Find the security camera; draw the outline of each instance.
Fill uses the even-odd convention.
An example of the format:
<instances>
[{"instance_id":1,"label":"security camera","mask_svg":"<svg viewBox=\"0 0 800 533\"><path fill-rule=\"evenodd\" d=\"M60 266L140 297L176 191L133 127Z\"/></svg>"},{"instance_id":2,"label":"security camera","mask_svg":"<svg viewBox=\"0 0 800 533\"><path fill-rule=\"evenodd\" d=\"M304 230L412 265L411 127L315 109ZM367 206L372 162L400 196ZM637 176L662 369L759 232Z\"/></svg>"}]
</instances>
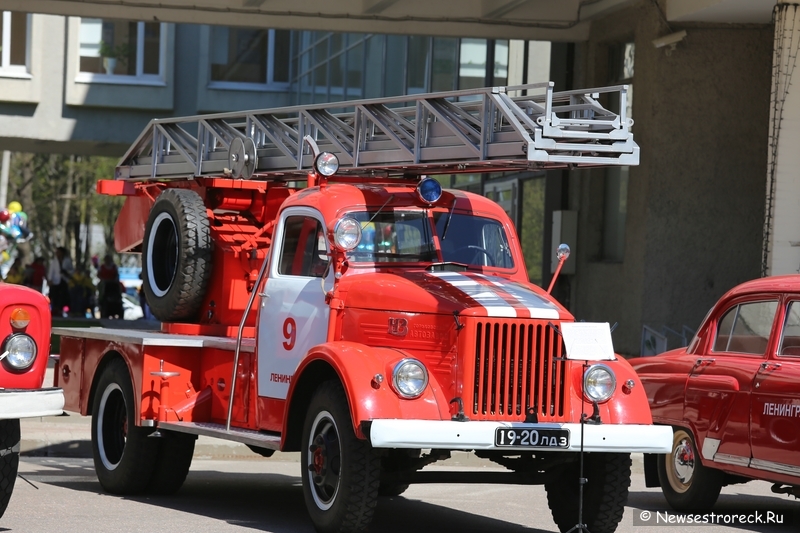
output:
<instances>
[{"instance_id":1,"label":"security camera","mask_svg":"<svg viewBox=\"0 0 800 533\"><path fill-rule=\"evenodd\" d=\"M683 30L656 39L652 41L655 48L661 48L666 46L670 46L674 50L676 45L686 37L687 33L685 30Z\"/></svg>"}]
</instances>

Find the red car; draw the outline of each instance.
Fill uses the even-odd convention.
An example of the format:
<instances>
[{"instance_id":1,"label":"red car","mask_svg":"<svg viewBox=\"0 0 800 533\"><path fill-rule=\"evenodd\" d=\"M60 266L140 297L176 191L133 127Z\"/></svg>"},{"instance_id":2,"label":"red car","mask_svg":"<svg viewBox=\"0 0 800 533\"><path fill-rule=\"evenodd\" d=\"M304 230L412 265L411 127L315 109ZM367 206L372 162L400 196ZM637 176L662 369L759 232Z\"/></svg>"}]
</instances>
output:
<instances>
[{"instance_id":1,"label":"red car","mask_svg":"<svg viewBox=\"0 0 800 533\"><path fill-rule=\"evenodd\" d=\"M43 295L31 289L0 281L0 517L5 512L14 487L19 459L20 443L20 418L60 415L63 411L64 399L62 388L42 388L50 350L51 316L48 301Z\"/></svg>"},{"instance_id":2,"label":"red car","mask_svg":"<svg viewBox=\"0 0 800 533\"><path fill-rule=\"evenodd\" d=\"M650 404L654 422L674 427L673 449L670 455L645 455L646 486L660 486L669 504L677 510L699 510L713 506L723 486L755 479L773 482L773 492L800 496L800 274L759 279L741 284L724 295L710 311L689 346L652 357L633 359L631 363L640 376Z\"/></svg>"}]
</instances>

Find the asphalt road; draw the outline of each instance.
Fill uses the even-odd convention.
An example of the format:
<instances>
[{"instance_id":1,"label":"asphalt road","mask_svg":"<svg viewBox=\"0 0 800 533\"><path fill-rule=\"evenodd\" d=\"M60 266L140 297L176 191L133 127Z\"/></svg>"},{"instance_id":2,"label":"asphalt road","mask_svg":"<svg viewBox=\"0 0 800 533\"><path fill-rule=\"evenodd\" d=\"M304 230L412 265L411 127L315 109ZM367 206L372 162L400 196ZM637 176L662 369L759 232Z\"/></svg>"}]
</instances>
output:
<instances>
[{"instance_id":1,"label":"asphalt road","mask_svg":"<svg viewBox=\"0 0 800 533\"><path fill-rule=\"evenodd\" d=\"M23 457L15 491L7 511L0 521L0 532L41 533L168 532L215 533L257 531L280 533L310 533L314 530L306 515L295 454L277 454L271 459L195 459L185 485L174 497L119 497L103 493L95 475L91 459L79 458ZM435 532L555 532L543 488L539 486L429 484L412 486L402 497L380 499L371 531L384 533ZM668 509L659 489L644 489L642 471L636 467L625 517L617 531L623 533L636 531L665 532L701 531L707 533L742 531L800 531L800 503L784 496L770 494L768 483L755 482L725 488L715 510L733 512L752 510L795 513L793 525L770 527L764 525L710 526L663 525L659 527L644 527L633 520L647 510L653 516ZM484 465L471 465L470 468L492 468Z\"/></svg>"}]
</instances>

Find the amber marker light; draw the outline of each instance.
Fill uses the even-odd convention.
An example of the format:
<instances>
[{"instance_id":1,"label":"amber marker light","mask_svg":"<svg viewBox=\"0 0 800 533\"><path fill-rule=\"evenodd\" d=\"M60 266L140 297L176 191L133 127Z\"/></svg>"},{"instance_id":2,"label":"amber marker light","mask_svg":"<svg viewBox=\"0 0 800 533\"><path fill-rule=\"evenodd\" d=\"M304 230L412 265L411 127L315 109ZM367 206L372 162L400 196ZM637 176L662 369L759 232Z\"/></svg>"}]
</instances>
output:
<instances>
[{"instance_id":1,"label":"amber marker light","mask_svg":"<svg viewBox=\"0 0 800 533\"><path fill-rule=\"evenodd\" d=\"M15 308L12 312L10 316L10 323L13 329L24 329L29 325L30 321L30 316L29 312L24 309L20 308Z\"/></svg>"}]
</instances>

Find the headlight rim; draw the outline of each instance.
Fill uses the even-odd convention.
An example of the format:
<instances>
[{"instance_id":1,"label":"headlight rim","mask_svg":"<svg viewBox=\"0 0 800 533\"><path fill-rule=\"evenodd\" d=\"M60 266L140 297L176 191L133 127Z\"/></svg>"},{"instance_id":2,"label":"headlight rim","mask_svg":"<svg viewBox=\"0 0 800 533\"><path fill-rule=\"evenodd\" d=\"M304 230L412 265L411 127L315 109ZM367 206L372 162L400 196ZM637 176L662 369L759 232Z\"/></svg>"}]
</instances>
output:
<instances>
[{"instance_id":1,"label":"headlight rim","mask_svg":"<svg viewBox=\"0 0 800 533\"><path fill-rule=\"evenodd\" d=\"M392 370L392 387L398 396L404 399L416 399L423 395L429 383L429 374L425 365L418 359L410 357L405 357L395 364ZM399 369L406 364L417 364L422 371L424 377L422 386L420 388L418 393L414 394L404 393L398 384Z\"/></svg>"},{"instance_id":2,"label":"headlight rim","mask_svg":"<svg viewBox=\"0 0 800 533\"><path fill-rule=\"evenodd\" d=\"M608 364L598 363L590 366L585 372L583 378L583 395L590 401L600 403L606 402L613 397L617 387L617 381L616 376L613 370ZM601 370L606 371L611 380L611 385L608 393L605 397L595 398L589 393L587 382L590 376L595 372L596 372Z\"/></svg>"},{"instance_id":3,"label":"headlight rim","mask_svg":"<svg viewBox=\"0 0 800 533\"><path fill-rule=\"evenodd\" d=\"M346 215L339 219L334 226L333 233L333 241L335 246L342 251L349 252L356 249L362 239L362 231L361 224L358 220L351 216ZM357 236L354 245L351 247L344 246L340 241L339 236L339 230L345 222L349 223L351 220L357 229Z\"/></svg>"},{"instance_id":4,"label":"headlight rim","mask_svg":"<svg viewBox=\"0 0 800 533\"><path fill-rule=\"evenodd\" d=\"M14 373L22 373L26 372L32 368L38 356L38 346L34 338L26 333L20 332L10 334L4 341L0 350L4 353L9 350L9 345L15 338L25 338L30 341L32 348L32 354L29 362L24 366L16 366L12 364L10 358L7 356L3 358L2 363L3 367L7 370Z\"/></svg>"}]
</instances>

